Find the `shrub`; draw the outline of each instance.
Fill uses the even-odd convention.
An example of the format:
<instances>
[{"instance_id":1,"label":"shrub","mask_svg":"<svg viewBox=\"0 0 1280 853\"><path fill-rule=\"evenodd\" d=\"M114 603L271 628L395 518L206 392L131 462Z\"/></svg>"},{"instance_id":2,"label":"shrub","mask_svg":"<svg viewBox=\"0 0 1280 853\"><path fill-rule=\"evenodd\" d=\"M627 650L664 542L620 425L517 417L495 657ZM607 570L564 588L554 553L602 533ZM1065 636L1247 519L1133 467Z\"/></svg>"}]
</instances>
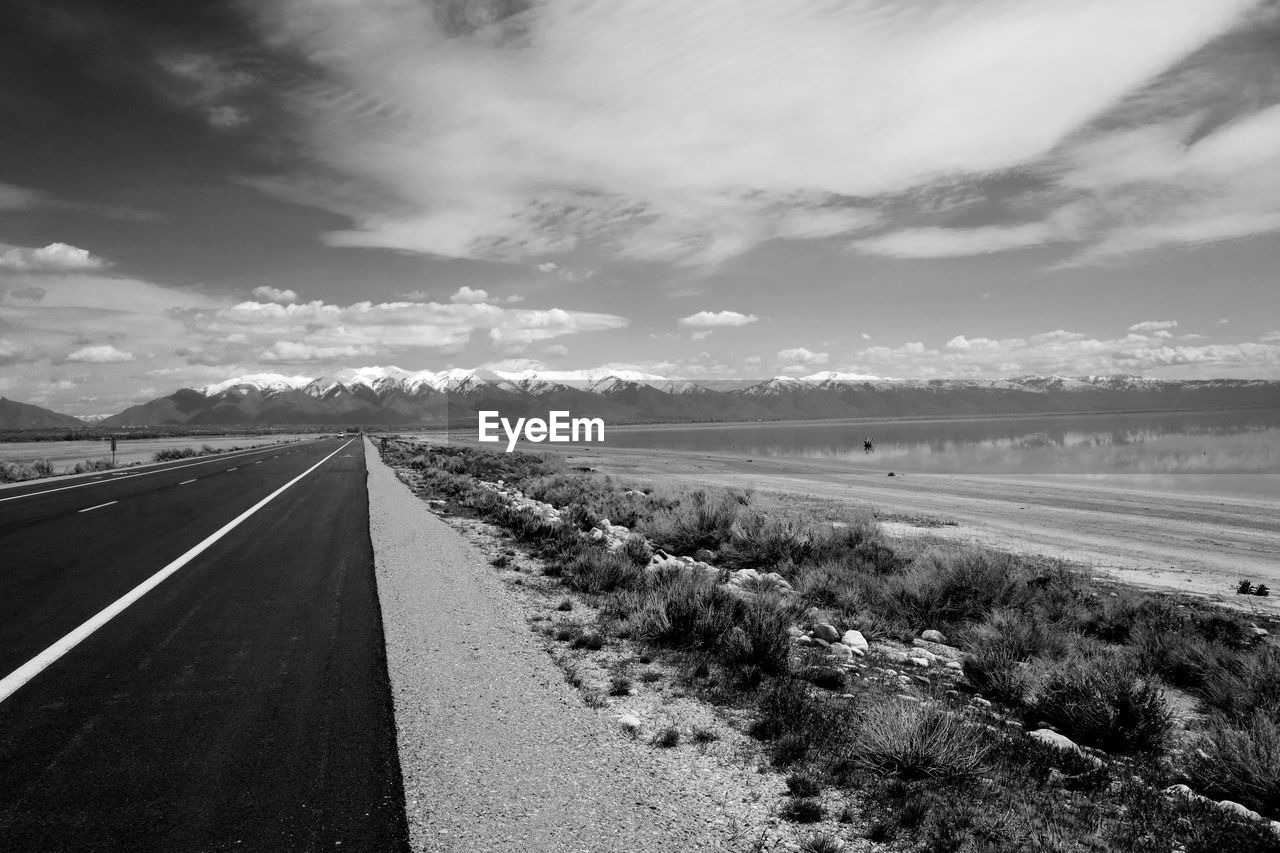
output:
<instances>
[{"instance_id":1,"label":"shrub","mask_svg":"<svg viewBox=\"0 0 1280 853\"><path fill-rule=\"evenodd\" d=\"M653 745L660 748L672 748L677 746L680 742L681 737L678 729L673 726L669 726L657 734L653 741Z\"/></svg>"},{"instance_id":2,"label":"shrub","mask_svg":"<svg viewBox=\"0 0 1280 853\"><path fill-rule=\"evenodd\" d=\"M1238 720L1245 720L1258 708L1280 708L1280 650L1270 646L1264 646L1256 651L1219 656L1207 664L1199 678L1199 684L1193 690L1205 708L1219 711Z\"/></svg>"},{"instance_id":3,"label":"shrub","mask_svg":"<svg viewBox=\"0 0 1280 853\"><path fill-rule=\"evenodd\" d=\"M171 461L192 458L200 455L197 449L190 447L185 447L181 448L162 448L153 455L153 460L157 462Z\"/></svg>"},{"instance_id":4,"label":"shrub","mask_svg":"<svg viewBox=\"0 0 1280 853\"><path fill-rule=\"evenodd\" d=\"M970 684L985 696L1015 706L1021 705L1027 692L1027 678L1019 658L1012 645L1001 642L998 638L984 638L970 643L963 661L963 671Z\"/></svg>"},{"instance_id":5,"label":"shrub","mask_svg":"<svg viewBox=\"0 0 1280 853\"><path fill-rule=\"evenodd\" d=\"M800 853L840 853L844 848L843 841L833 833L815 833L802 841L799 848Z\"/></svg>"},{"instance_id":6,"label":"shrub","mask_svg":"<svg viewBox=\"0 0 1280 853\"><path fill-rule=\"evenodd\" d=\"M730 527L728 538L720 549L721 561L731 569L754 569L767 571L784 564L800 565L809 557L813 548L813 536L806 526L792 519L781 518L757 511L739 513Z\"/></svg>"},{"instance_id":7,"label":"shrub","mask_svg":"<svg viewBox=\"0 0 1280 853\"><path fill-rule=\"evenodd\" d=\"M709 729L698 727L693 730L692 738L693 742L699 745L706 745L718 741L720 738L717 733Z\"/></svg>"},{"instance_id":8,"label":"shrub","mask_svg":"<svg viewBox=\"0 0 1280 853\"><path fill-rule=\"evenodd\" d=\"M1187 771L1189 781L1199 791L1215 799L1230 799L1272 817L1280 815L1280 723L1273 714L1260 709L1254 711L1241 727L1234 726L1230 720L1219 718L1208 732L1200 738Z\"/></svg>"},{"instance_id":9,"label":"shrub","mask_svg":"<svg viewBox=\"0 0 1280 853\"><path fill-rule=\"evenodd\" d=\"M644 566L648 564L653 554L652 549L644 537L636 534L632 534L627 537L621 550L621 555L628 560L639 566Z\"/></svg>"},{"instance_id":10,"label":"shrub","mask_svg":"<svg viewBox=\"0 0 1280 853\"><path fill-rule=\"evenodd\" d=\"M774 742L774 761L784 765L801 759L814 747L833 747L849 734L848 716L844 709L830 698L830 694L811 692L805 682L792 678L783 678L775 681L759 693L757 712L749 730L751 735L761 740Z\"/></svg>"},{"instance_id":11,"label":"shrub","mask_svg":"<svg viewBox=\"0 0 1280 853\"><path fill-rule=\"evenodd\" d=\"M691 554L701 548L715 550L730 538L730 532L740 510L749 501L746 497L725 492L713 498L705 491L699 490L691 493L674 508L661 511L644 524L644 531L655 544L668 551L679 554Z\"/></svg>"},{"instance_id":12,"label":"shrub","mask_svg":"<svg viewBox=\"0 0 1280 853\"><path fill-rule=\"evenodd\" d=\"M781 816L785 819L793 822L806 824L820 822L825 816L825 809L817 799L803 798L794 798L785 803L780 811Z\"/></svg>"},{"instance_id":13,"label":"shrub","mask_svg":"<svg viewBox=\"0 0 1280 853\"><path fill-rule=\"evenodd\" d=\"M959 714L948 712L934 705L923 705L896 699L892 701L878 701L862 710L858 738L848 755L849 762L875 773L905 779L968 777L976 773L983 763L989 750L982 730L965 722Z\"/></svg>"},{"instance_id":14,"label":"shrub","mask_svg":"<svg viewBox=\"0 0 1280 853\"><path fill-rule=\"evenodd\" d=\"M562 573L566 584L573 589L589 593L604 593L636 585L644 575L643 571L632 562L618 554L597 547L585 549L564 566Z\"/></svg>"},{"instance_id":15,"label":"shrub","mask_svg":"<svg viewBox=\"0 0 1280 853\"><path fill-rule=\"evenodd\" d=\"M1166 744L1172 728L1172 717L1164 702L1162 693L1154 683L1140 678L1133 662L1119 655L1110 654L1095 657L1069 659L1049 672L1030 704L1033 715L1057 725L1064 733L1080 742L1118 753L1157 751Z\"/></svg>"},{"instance_id":16,"label":"shrub","mask_svg":"<svg viewBox=\"0 0 1280 853\"><path fill-rule=\"evenodd\" d=\"M832 691L843 691L846 685L846 673L839 667L820 664L806 667L799 672L798 676L813 685Z\"/></svg>"},{"instance_id":17,"label":"shrub","mask_svg":"<svg viewBox=\"0 0 1280 853\"><path fill-rule=\"evenodd\" d=\"M609 695L617 697L630 695L633 685L632 679L621 675L612 677L610 685Z\"/></svg>"},{"instance_id":18,"label":"shrub","mask_svg":"<svg viewBox=\"0 0 1280 853\"><path fill-rule=\"evenodd\" d=\"M571 647L575 649L583 649L591 651L599 651L605 644L605 639L598 633L593 631L581 635L575 638L571 643Z\"/></svg>"},{"instance_id":19,"label":"shrub","mask_svg":"<svg viewBox=\"0 0 1280 853\"><path fill-rule=\"evenodd\" d=\"M99 459L86 460L79 462L71 469L71 473L76 474L89 473L110 470L115 467L110 458L97 458Z\"/></svg>"},{"instance_id":20,"label":"shrub","mask_svg":"<svg viewBox=\"0 0 1280 853\"><path fill-rule=\"evenodd\" d=\"M813 797L821 793L823 785L819 776L811 770L801 770L789 774L785 780L788 791L793 797Z\"/></svg>"}]
</instances>

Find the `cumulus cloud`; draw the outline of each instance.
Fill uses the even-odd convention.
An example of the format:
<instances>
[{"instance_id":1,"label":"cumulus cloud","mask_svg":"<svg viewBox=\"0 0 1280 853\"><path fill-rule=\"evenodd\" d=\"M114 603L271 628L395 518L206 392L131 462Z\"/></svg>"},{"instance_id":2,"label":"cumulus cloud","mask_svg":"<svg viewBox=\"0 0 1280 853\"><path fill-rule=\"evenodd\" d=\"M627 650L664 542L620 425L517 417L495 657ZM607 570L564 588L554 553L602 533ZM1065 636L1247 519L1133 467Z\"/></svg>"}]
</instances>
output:
<instances>
[{"instance_id":1,"label":"cumulus cloud","mask_svg":"<svg viewBox=\"0 0 1280 853\"><path fill-rule=\"evenodd\" d=\"M85 250L68 244L57 242L41 248L9 247L0 245L0 270L31 272L75 272L101 269L108 265L105 261Z\"/></svg>"},{"instance_id":2,"label":"cumulus cloud","mask_svg":"<svg viewBox=\"0 0 1280 853\"><path fill-rule=\"evenodd\" d=\"M874 200L929 187L945 176L991 174L1046 163L1065 139L1236 22L1252 0L1043 0L1034 4L984 0L946 5L865 0L827 5L795 0L745 8L738 0L627 0L598 4L551 0L465 26L441 10L456 7L397 0L373 4L272 0L257 5L257 23L267 40L291 48L323 70L326 81L292 93L309 151L335 178L298 175L275 185L354 219L353 228L330 236L335 244L386 247L455 257L519 259L597 245L626 257L675 263L716 264L772 239L823 239L858 233L882 223L885 211ZM958 237L921 230L865 247L879 251L947 253L1000 250L1056 238L1054 226L1024 226L1010 234L974 229Z\"/></svg>"},{"instance_id":3,"label":"cumulus cloud","mask_svg":"<svg viewBox=\"0 0 1280 853\"><path fill-rule=\"evenodd\" d=\"M252 291L252 295L257 299L265 302L269 302L281 304L291 304L297 302L298 298L298 294L292 289L280 289L270 286L258 286Z\"/></svg>"},{"instance_id":4,"label":"cumulus cloud","mask_svg":"<svg viewBox=\"0 0 1280 853\"><path fill-rule=\"evenodd\" d=\"M760 319L755 314L745 314L729 310L724 310L719 312L703 311L678 319L679 325L690 327L729 327L745 325L756 322Z\"/></svg>"},{"instance_id":5,"label":"cumulus cloud","mask_svg":"<svg viewBox=\"0 0 1280 853\"><path fill-rule=\"evenodd\" d=\"M490 302L490 295L484 289L474 289L468 286L462 286L450 296L450 301L454 303L465 304L480 304Z\"/></svg>"},{"instance_id":6,"label":"cumulus cloud","mask_svg":"<svg viewBox=\"0 0 1280 853\"><path fill-rule=\"evenodd\" d=\"M65 361L70 362L76 362L100 364L135 361L135 357L132 353L120 350L110 345L95 345L80 348L67 355Z\"/></svg>"},{"instance_id":7,"label":"cumulus cloud","mask_svg":"<svg viewBox=\"0 0 1280 853\"><path fill-rule=\"evenodd\" d=\"M1176 328L1178 325L1177 321L1170 320L1154 321L1144 321L1131 325L1128 329L1129 332L1139 333L1152 332Z\"/></svg>"}]
</instances>

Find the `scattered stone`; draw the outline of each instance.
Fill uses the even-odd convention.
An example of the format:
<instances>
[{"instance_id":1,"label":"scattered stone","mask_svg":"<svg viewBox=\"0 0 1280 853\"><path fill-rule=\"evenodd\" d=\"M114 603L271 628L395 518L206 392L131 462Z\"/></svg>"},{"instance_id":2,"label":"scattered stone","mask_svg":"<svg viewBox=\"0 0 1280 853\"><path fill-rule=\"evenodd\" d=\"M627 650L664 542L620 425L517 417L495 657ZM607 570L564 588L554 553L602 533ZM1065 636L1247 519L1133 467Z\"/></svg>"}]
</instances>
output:
<instances>
[{"instance_id":1,"label":"scattered stone","mask_svg":"<svg viewBox=\"0 0 1280 853\"><path fill-rule=\"evenodd\" d=\"M815 638L825 641L829 643L838 641L841 635L834 626L828 623L818 623L813 626L813 634Z\"/></svg>"},{"instance_id":2,"label":"scattered stone","mask_svg":"<svg viewBox=\"0 0 1280 853\"><path fill-rule=\"evenodd\" d=\"M1065 751L1075 752L1083 755L1085 754L1077 744L1066 736L1046 728L1040 728L1028 733L1028 736L1040 742Z\"/></svg>"},{"instance_id":3,"label":"scattered stone","mask_svg":"<svg viewBox=\"0 0 1280 853\"><path fill-rule=\"evenodd\" d=\"M831 644L827 641L816 637L811 638L811 644L825 649L830 647Z\"/></svg>"},{"instance_id":4,"label":"scattered stone","mask_svg":"<svg viewBox=\"0 0 1280 853\"><path fill-rule=\"evenodd\" d=\"M1224 810L1232 812L1242 817L1259 821L1263 819L1261 815L1239 803L1228 800L1218 801L1217 805Z\"/></svg>"},{"instance_id":5,"label":"scattered stone","mask_svg":"<svg viewBox=\"0 0 1280 853\"><path fill-rule=\"evenodd\" d=\"M958 661L947 661L944 665L946 669L961 672L963 671L963 664Z\"/></svg>"},{"instance_id":6,"label":"scattered stone","mask_svg":"<svg viewBox=\"0 0 1280 853\"><path fill-rule=\"evenodd\" d=\"M947 644L947 638L941 632L932 629L922 632L921 637L923 640L940 644Z\"/></svg>"},{"instance_id":7,"label":"scattered stone","mask_svg":"<svg viewBox=\"0 0 1280 853\"><path fill-rule=\"evenodd\" d=\"M1256 626L1252 626L1251 631L1255 637L1261 638L1269 636L1269 631L1260 627Z\"/></svg>"},{"instance_id":8,"label":"scattered stone","mask_svg":"<svg viewBox=\"0 0 1280 853\"><path fill-rule=\"evenodd\" d=\"M991 709L994 705L988 700L981 697L973 697L971 701L973 705L986 709Z\"/></svg>"},{"instance_id":9,"label":"scattered stone","mask_svg":"<svg viewBox=\"0 0 1280 853\"><path fill-rule=\"evenodd\" d=\"M640 728L642 724L640 719L634 715L628 714L618 717L618 722L623 729L634 732Z\"/></svg>"},{"instance_id":10,"label":"scattered stone","mask_svg":"<svg viewBox=\"0 0 1280 853\"><path fill-rule=\"evenodd\" d=\"M927 668L930 666L930 662L927 658L918 656L912 656L907 658L907 663L918 668Z\"/></svg>"},{"instance_id":11,"label":"scattered stone","mask_svg":"<svg viewBox=\"0 0 1280 853\"><path fill-rule=\"evenodd\" d=\"M856 651L860 649L864 652L869 648L868 642L860 631L854 630L849 630L842 635L840 642Z\"/></svg>"},{"instance_id":12,"label":"scattered stone","mask_svg":"<svg viewBox=\"0 0 1280 853\"><path fill-rule=\"evenodd\" d=\"M830 654L839 659L846 661L851 661L853 657L853 649L838 642L832 644L828 650Z\"/></svg>"},{"instance_id":13,"label":"scattered stone","mask_svg":"<svg viewBox=\"0 0 1280 853\"><path fill-rule=\"evenodd\" d=\"M602 541L606 535L603 530L597 527L590 529L588 536L591 540L597 542Z\"/></svg>"},{"instance_id":14,"label":"scattered stone","mask_svg":"<svg viewBox=\"0 0 1280 853\"><path fill-rule=\"evenodd\" d=\"M814 646L815 642L811 637L803 634L795 638L795 644L804 647Z\"/></svg>"},{"instance_id":15,"label":"scattered stone","mask_svg":"<svg viewBox=\"0 0 1280 853\"><path fill-rule=\"evenodd\" d=\"M708 563L714 562L717 557L716 553L707 549L703 548L695 551L693 555L696 561Z\"/></svg>"}]
</instances>

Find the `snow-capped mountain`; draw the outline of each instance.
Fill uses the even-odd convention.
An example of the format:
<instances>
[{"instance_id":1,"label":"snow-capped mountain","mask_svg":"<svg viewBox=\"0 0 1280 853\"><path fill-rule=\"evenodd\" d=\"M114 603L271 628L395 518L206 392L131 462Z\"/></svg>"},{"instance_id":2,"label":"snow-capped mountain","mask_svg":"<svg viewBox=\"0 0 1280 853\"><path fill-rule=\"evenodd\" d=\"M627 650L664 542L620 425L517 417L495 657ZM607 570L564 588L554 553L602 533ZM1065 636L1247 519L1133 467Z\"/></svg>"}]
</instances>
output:
<instances>
[{"instance_id":1,"label":"snow-capped mountain","mask_svg":"<svg viewBox=\"0 0 1280 853\"><path fill-rule=\"evenodd\" d=\"M800 377L780 376L758 382L681 379L628 370L522 371L471 370L411 371L394 366L347 368L318 377L265 373L236 377L195 389L184 389L104 419L103 426L182 424L439 424L472 422L480 408L533 414L561 408L577 415L604 417L608 423L1019 414L1256 407L1280 408L1280 380L1160 380L1134 376L1023 376L1010 379L909 380L827 371Z\"/></svg>"}]
</instances>

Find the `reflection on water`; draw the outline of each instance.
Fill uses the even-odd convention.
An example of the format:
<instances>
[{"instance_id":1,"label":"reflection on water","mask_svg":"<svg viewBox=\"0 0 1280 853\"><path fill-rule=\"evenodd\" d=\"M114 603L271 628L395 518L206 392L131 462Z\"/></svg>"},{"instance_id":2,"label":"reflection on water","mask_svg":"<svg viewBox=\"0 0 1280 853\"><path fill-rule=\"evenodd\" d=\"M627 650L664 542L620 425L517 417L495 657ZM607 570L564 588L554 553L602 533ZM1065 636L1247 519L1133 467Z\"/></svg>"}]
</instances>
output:
<instances>
[{"instance_id":1,"label":"reflection on water","mask_svg":"<svg viewBox=\"0 0 1280 853\"><path fill-rule=\"evenodd\" d=\"M610 446L657 448L758 457L781 457L831 461L843 464L902 472L1085 477L1101 485L1133 485L1217 494L1280 495L1280 410L1246 410L1208 412L1041 416L991 419L769 423L662 428L615 428L607 434ZM866 439L873 441L873 452L863 451Z\"/></svg>"}]
</instances>

